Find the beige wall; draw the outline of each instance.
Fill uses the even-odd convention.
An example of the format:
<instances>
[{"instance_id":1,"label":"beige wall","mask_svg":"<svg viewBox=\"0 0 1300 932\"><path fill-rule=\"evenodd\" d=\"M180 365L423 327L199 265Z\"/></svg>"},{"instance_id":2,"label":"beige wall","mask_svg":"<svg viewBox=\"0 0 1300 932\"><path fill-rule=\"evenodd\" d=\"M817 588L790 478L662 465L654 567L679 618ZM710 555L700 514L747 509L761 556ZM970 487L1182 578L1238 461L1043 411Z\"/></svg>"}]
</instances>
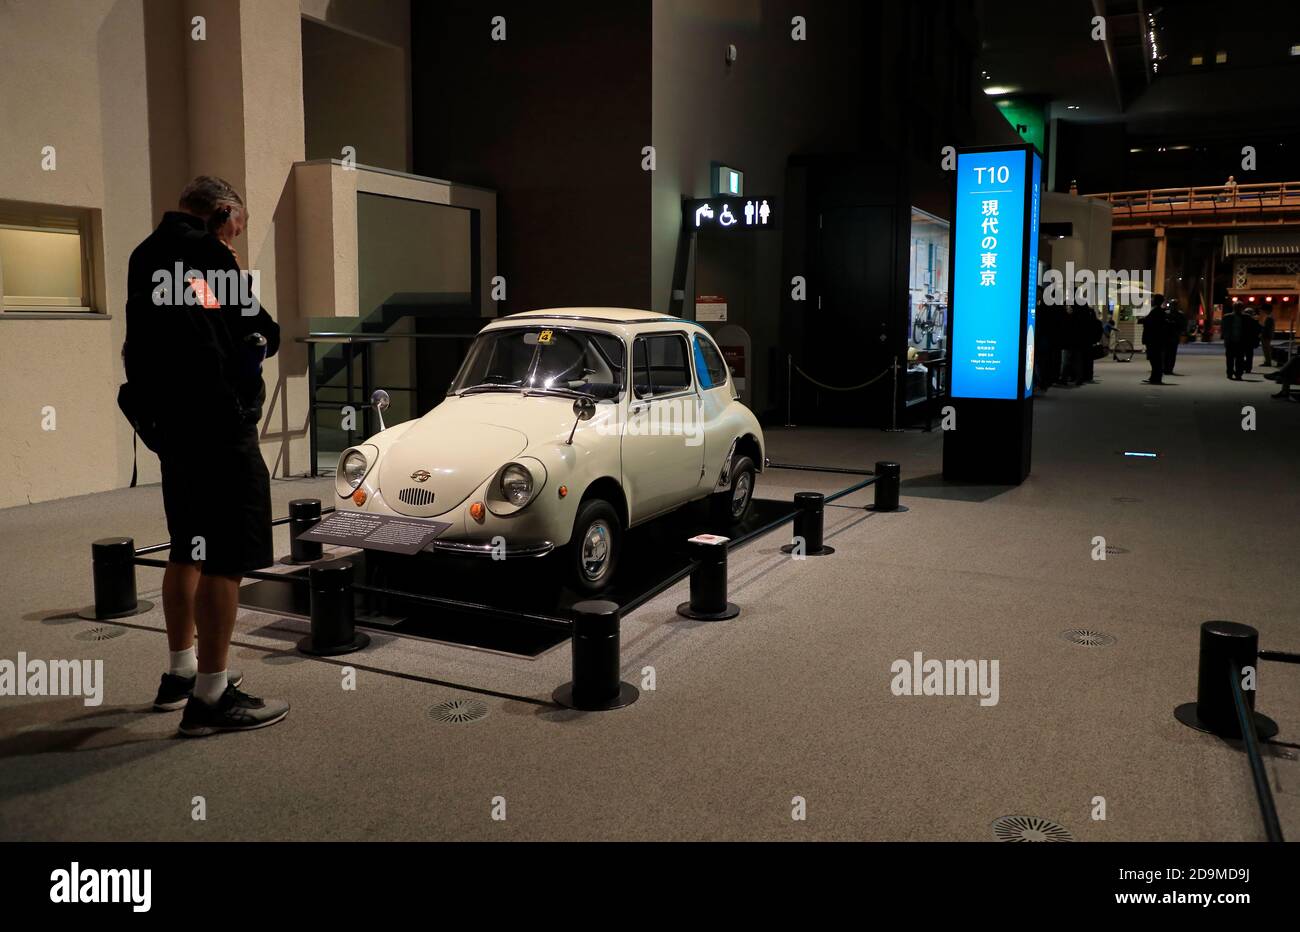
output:
<instances>
[{"instance_id":1,"label":"beige wall","mask_svg":"<svg viewBox=\"0 0 1300 932\"><path fill-rule=\"evenodd\" d=\"M352 147L357 162L400 171L410 171L410 144L407 121L408 99L408 67L404 50L306 19L302 21L303 64L302 71L306 149L306 159L343 158L344 147Z\"/></svg>"},{"instance_id":2,"label":"beige wall","mask_svg":"<svg viewBox=\"0 0 1300 932\"><path fill-rule=\"evenodd\" d=\"M480 188L363 167L346 171L338 160L312 162L296 165L294 176L298 219L298 274L304 318L333 316L355 318L373 309L363 305L360 290L357 196L361 192L418 202L477 210L480 218L480 310L483 316L494 316L490 282L496 274L496 193ZM436 242L430 244L430 250L437 250Z\"/></svg>"},{"instance_id":3,"label":"beige wall","mask_svg":"<svg viewBox=\"0 0 1300 932\"><path fill-rule=\"evenodd\" d=\"M221 174L243 191L250 209L249 228L238 246L247 265L261 272L261 297L281 324L286 350L267 366L268 402L262 450L278 476L306 469L305 357L292 341L301 329L298 323L292 164L303 157L299 6L297 0L17 0L0 4L0 96L5 130L0 136L0 198L96 210L95 304L108 315L67 320L0 317L0 432L6 437L0 507L126 486L132 473L132 434L114 403L121 369L127 258L190 176L206 172ZM156 458L140 448L141 482L158 481ZM206 18L207 41L191 41L188 21L199 14ZM41 147L56 146L56 171L41 171ZM56 430L42 430L46 407L54 408Z\"/></svg>"},{"instance_id":4,"label":"beige wall","mask_svg":"<svg viewBox=\"0 0 1300 932\"><path fill-rule=\"evenodd\" d=\"M0 507L126 486L131 473L131 435L115 406L115 392L121 378L120 348L123 341L126 265L129 252L151 226L149 132L145 90L143 7L139 0L22 0L0 4L0 95L4 129L0 137L0 198L101 210L97 305L112 315L71 320L2 318L0 324L0 435L5 438L0 463ZM41 170L41 148L55 146L56 171ZM53 407L55 430L42 430L43 408Z\"/></svg>"},{"instance_id":5,"label":"beige wall","mask_svg":"<svg viewBox=\"0 0 1300 932\"><path fill-rule=\"evenodd\" d=\"M245 266L259 273L259 297L282 326L282 352L264 367L269 399L261 431L263 453L276 477L304 473L308 463L305 351L294 339L305 334L307 317L357 313L357 190L480 210L484 314L493 312L486 285L496 270L494 192L380 172L342 172L337 164L302 165L305 155L302 49L303 16L398 50L409 74L409 4L404 0L8 0L0 3L0 198L89 209L94 231L92 283L96 308L109 313L67 319L0 316L0 435L6 439L0 459L0 507L124 487L132 475L132 434L114 403L121 370L127 258L194 174L209 173L225 177L243 193L250 212L247 229L236 245ZM158 481L157 458L140 447L140 482ZM409 104L395 120L394 136L409 148ZM41 171L41 148L56 146L57 171ZM192 39L192 19L205 19L206 40ZM55 430L41 429L52 407ZM403 77L400 93L409 96L409 79Z\"/></svg>"},{"instance_id":6,"label":"beige wall","mask_svg":"<svg viewBox=\"0 0 1300 932\"><path fill-rule=\"evenodd\" d=\"M410 0L300 0L302 18L330 27L335 34L348 34L367 43L369 50L355 43L347 43L347 54L364 60L354 64L351 79L346 75L341 76L346 85L337 89L349 103L361 102L367 94L371 97L371 112L383 115L383 122L370 122L371 134L368 141L357 143L357 162L406 171L412 166L410 82ZM307 158L339 158L336 148L322 153L309 152ZM365 69L379 69L383 74L360 73ZM367 154L372 145L380 154ZM309 128L308 143L313 134Z\"/></svg>"}]
</instances>

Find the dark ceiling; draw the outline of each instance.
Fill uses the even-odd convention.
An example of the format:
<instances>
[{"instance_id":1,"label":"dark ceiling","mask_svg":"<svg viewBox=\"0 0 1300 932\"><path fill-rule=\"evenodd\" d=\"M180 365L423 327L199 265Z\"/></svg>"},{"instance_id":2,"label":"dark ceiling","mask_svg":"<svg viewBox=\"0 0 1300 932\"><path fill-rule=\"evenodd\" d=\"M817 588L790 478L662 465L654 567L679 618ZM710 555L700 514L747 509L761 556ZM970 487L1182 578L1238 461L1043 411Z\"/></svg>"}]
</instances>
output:
<instances>
[{"instance_id":1,"label":"dark ceiling","mask_svg":"<svg viewBox=\"0 0 1300 932\"><path fill-rule=\"evenodd\" d=\"M1242 145L1254 145L1262 154L1258 180L1294 180L1300 168L1300 60L1300 30L1300 0L1162 0L985 0L977 5L982 49L977 63L985 88L1043 104L1045 120L1058 119L1070 124L1062 137L1077 145L1111 147L1115 152L1097 152L1094 185L1135 187L1217 183L1237 165ZM1083 152L1065 153L1070 156L1070 172L1084 187L1090 161ZM1106 41L1093 39L1095 16L1105 17Z\"/></svg>"}]
</instances>

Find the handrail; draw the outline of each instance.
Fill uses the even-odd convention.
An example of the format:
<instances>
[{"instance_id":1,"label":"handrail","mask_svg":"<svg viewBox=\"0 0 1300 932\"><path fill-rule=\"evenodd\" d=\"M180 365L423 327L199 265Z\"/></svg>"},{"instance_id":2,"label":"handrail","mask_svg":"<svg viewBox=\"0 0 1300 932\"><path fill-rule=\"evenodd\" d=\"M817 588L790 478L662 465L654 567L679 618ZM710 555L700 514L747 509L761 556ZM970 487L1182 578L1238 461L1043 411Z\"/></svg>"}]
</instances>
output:
<instances>
[{"instance_id":1,"label":"handrail","mask_svg":"<svg viewBox=\"0 0 1300 932\"><path fill-rule=\"evenodd\" d=\"M1126 210L1130 215L1139 210L1147 213L1185 211L1209 211L1300 207L1300 181L1286 181L1171 187L1086 194L1082 197L1107 202L1117 211Z\"/></svg>"},{"instance_id":2,"label":"handrail","mask_svg":"<svg viewBox=\"0 0 1300 932\"><path fill-rule=\"evenodd\" d=\"M1259 748L1259 741L1256 731L1254 717L1245 701L1241 685L1241 670L1235 661L1229 661L1227 672L1229 676L1237 716L1267 837L1270 842L1282 842L1284 839Z\"/></svg>"}]
</instances>

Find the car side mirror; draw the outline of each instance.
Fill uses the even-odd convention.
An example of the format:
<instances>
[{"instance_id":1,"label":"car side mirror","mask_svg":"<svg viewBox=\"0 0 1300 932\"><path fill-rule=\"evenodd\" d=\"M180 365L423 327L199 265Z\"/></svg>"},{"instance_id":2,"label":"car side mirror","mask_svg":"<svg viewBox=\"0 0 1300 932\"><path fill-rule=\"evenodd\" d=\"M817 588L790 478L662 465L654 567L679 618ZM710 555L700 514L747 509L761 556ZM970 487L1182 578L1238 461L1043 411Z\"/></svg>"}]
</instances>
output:
<instances>
[{"instance_id":1,"label":"car side mirror","mask_svg":"<svg viewBox=\"0 0 1300 932\"><path fill-rule=\"evenodd\" d=\"M596 403L590 398L585 397L576 399L573 403L572 410L575 416L575 421L569 437L566 443L571 445L576 431L576 427L583 421L591 419L596 414Z\"/></svg>"},{"instance_id":2,"label":"car side mirror","mask_svg":"<svg viewBox=\"0 0 1300 932\"><path fill-rule=\"evenodd\" d=\"M391 404L391 399L388 393L382 389L376 389L372 394L370 400L371 405L377 412L380 424L381 430L386 430L386 425L383 416L383 412L389 408Z\"/></svg>"}]
</instances>

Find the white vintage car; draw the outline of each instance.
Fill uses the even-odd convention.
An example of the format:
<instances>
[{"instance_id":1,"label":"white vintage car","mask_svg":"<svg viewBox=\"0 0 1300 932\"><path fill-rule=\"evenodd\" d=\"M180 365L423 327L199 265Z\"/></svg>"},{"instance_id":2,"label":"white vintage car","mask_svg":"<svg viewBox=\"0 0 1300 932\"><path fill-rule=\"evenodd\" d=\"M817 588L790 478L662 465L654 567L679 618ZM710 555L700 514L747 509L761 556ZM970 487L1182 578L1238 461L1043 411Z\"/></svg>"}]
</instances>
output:
<instances>
[{"instance_id":1,"label":"white vintage car","mask_svg":"<svg viewBox=\"0 0 1300 932\"><path fill-rule=\"evenodd\" d=\"M565 308L516 314L493 321L478 334L444 401L421 417L386 429L341 454L335 480L340 509L434 519L451 524L432 544L432 549L487 556L539 556L558 549L578 590L592 593L608 586L616 570L626 530L696 500L711 497L720 519L736 522L745 517L764 458L764 438L756 417L740 402L723 357L707 331L696 323L648 311L608 308Z\"/></svg>"}]
</instances>

